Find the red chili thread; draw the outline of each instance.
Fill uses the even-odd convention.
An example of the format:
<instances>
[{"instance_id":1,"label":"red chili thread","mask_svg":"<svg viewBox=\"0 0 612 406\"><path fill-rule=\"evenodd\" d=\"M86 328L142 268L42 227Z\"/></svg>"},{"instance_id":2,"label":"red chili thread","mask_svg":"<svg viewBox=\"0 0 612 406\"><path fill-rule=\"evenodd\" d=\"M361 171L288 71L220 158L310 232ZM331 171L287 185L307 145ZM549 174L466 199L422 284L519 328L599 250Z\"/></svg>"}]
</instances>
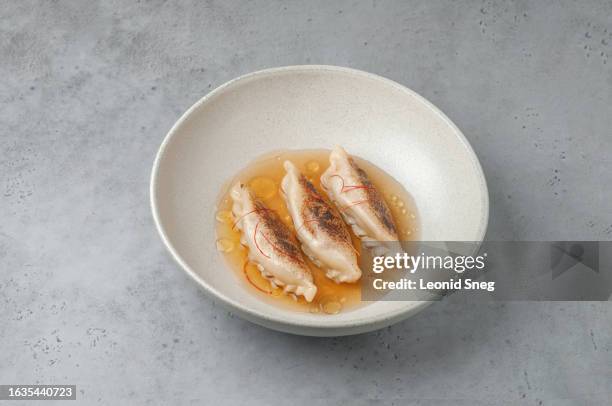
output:
<instances>
[{"instance_id":1,"label":"red chili thread","mask_svg":"<svg viewBox=\"0 0 612 406\"><path fill-rule=\"evenodd\" d=\"M235 221L232 227L232 229L234 229L240 220L244 217L248 215L256 212L265 211L274 211L268 208L257 208L242 215Z\"/></svg>"},{"instance_id":2,"label":"red chili thread","mask_svg":"<svg viewBox=\"0 0 612 406\"><path fill-rule=\"evenodd\" d=\"M357 256L360 256L360 252L352 245L352 243L347 241L347 242L344 243L347 244L351 250L353 250Z\"/></svg>"},{"instance_id":3,"label":"red chili thread","mask_svg":"<svg viewBox=\"0 0 612 406\"><path fill-rule=\"evenodd\" d=\"M246 271L246 268L249 262L247 261L246 261L243 266L243 271L249 283L254 286L258 290L267 294L272 294L272 290L268 291L262 289L253 282Z\"/></svg>"},{"instance_id":4,"label":"red chili thread","mask_svg":"<svg viewBox=\"0 0 612 406\"><path fill-rule=\"evenodd\" d=\"M345 181L343 177L341 175L335 174L330 176L330 178L333 177L337 177L341 179L342 185L340 192L340 193L344 193L350 191L358 189L370 189L374 188L372 186L360 185L345 185Z\"/></svg>"},{"instance_id":5,"label":"red chili thread","mask_svg":"<svg viewBox=\"0 0 612 406\"><path fill-rule=\"evenodd\" d=\"M368 199L364 199L366 200L356 201L358 202L353 202L350 204L340 209L342 211L346 210L347 209L356 205L362 204L363 203L368 202Z\"/></svg>"},{"instance_id":6,"label":"red chili thread","mask_svg":"<svg viewBox=\"0 0 612 406\"><path fill-rule=\"evenodd\" d=\"M318 220L315 219L307 219L309 220L304 220L304 221L301 226L296 229L296 233L307 223L313 222Z\"/></svg>"},{"instance_id":7,"label":"red chili thread","mask_svg":"<svg viewBox=\"0 0 612 406\"><path fill-rule=\"evenodd\" d=\"M258 222L255 227L253 238L255 244L257 248L260 252L263 255L268 258L270 258L270 256L264 253L259 246L256 239L257 235L257 232L260 222ZM267 240L266 236L262 233L262 234L266 240Z\"/></svg>"}]
</instances>

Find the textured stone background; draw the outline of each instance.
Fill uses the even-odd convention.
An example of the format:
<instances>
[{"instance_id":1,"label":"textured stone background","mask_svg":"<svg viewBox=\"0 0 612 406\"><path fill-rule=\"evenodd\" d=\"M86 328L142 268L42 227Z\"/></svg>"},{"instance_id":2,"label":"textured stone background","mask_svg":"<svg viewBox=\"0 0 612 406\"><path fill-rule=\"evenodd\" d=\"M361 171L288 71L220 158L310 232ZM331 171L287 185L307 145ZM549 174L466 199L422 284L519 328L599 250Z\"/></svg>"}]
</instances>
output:
<instances>
[{"instance_id":1,"label":"textured stone background","mask_svg":"<svg viewBox=\"0 0 612 406\"><path fill-rule=\"evenodd\" d=\"M0 383L76 383L81 404L216 404L223 400L237 404L268 402L321 405L328 399L344 399L347 404L373 404L378 399L396 399L395 404L494 404L610 404L612 375L612 308L610 303L501 303L475 306L452 299L438 303L413 318L380 332L336 339L303 338L269 331L233 317L204 295L168 257L154 228L148 205L148 181L154 155L165 133L184 110L213 88L238 75L266 67L311 63L349 66L387 76L416 90L444 110L465 133L481 159L491 189L490 239L612 239L612 158L612 3L605 1L426 1L420 2L354 1L184 1L1 1L0 8Z\"/></svg>"}]
</instances>

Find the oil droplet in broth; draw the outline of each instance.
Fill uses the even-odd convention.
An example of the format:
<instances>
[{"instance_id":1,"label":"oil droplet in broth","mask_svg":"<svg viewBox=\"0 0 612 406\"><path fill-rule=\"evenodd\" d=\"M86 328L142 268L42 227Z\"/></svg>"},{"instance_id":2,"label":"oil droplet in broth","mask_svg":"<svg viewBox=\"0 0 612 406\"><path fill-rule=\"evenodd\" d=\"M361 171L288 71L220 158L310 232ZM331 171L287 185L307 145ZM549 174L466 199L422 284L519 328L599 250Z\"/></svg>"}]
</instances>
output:
<instances>
[{"instance_id":1,"label":"oil droplet in broth","mask_svg":"<svg viewBox=\"0 0 612 406\"><path fill-rule=\"evenodd\" d=\"M323 303L322 304L322 308L325 313L330 314L335 314L339 313L342 309L342 305L339 301L331 300Z\"/></svg>"},{"instance_id":2,"label":"oil droplet in broth","mask_svg":"<svg viewBox=\"0 0 612 406\"><path fill-rule=\"evenodd\" d=\"M261 273L257 265L251 262L247 262L244 267L244 271L247 278L250 283L259 290L268 293L272 293L274 288L272 287L270 283Z\"/></svg>"},{"instance_id":3,"label":"oil droplet in broth","mask_svg":"<svg viewBox=\"0 0 612 406\"><path fill-rule=\"evenodd\" d=\"M231 223L233 220L233 216L231 212L227 210L222 210L216 213L216 220L222 223Z\"/></svg>"},{"instance_id":4,"label":"oil droplet in broth","mask_svg":"<svg viewBox=\"0 0 612 406\"><path fill-rule=\"evenodd\" d=\"M309 312L311 313L315 313L315 314L320 312L320 308L318 304L311 304L309 307Z\"/></svg>"},{"instance_id":5,"label":"oil droplet in broth","mask_svg":"<svg viewBox=\"0 0 612 406\"><path fill-rule=\"evenodd\" d=\"M306 163L305 167L307 172L313 173L317 173L320 169L320 164L316 161L310 161Z\"/></svg>"},{"instance_id":6,"label":"oil droplet in broth","mask_svg":"<svg viewBox=\"0 0 612 406\"><path fill-rule=\"evenodd\" d=\"M276 195L277 191L276 183L272 180L268 178L264 177L256 177L249 182L249 185L256 197L260 198L265 200L270 199Z\"/></svg>"},{"instance_id":7,"label":"oil droplet in broth","mask_svg":"<svg viewBox=\"0 0 612 406\"><path fill-rule=\"evenodd\" d=\"M228 239L223 238L216 240L216 246L218 251L228 253L232 251L234 249L235 245L233 241Z\"/></svg>"}]
</instances>

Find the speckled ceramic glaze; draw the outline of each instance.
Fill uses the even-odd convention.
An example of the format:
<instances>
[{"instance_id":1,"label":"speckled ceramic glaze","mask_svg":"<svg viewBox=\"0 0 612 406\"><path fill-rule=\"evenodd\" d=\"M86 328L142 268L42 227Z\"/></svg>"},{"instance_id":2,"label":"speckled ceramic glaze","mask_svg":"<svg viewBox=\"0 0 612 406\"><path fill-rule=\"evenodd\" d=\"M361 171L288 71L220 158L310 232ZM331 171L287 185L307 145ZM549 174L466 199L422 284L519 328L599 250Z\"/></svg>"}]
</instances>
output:
<instances>
[{"instance_id":1,"label":"speckled ceramic glaze","mask_svg":"<svg viewBox=\"0 0 612 406\"><path fill-rule=\"evenodd\" d=\"M486 183L478 159L460 130L433 105L411 90L385 78L351 69L328 66L295 66L265 70L242 76L219 87L192 106L171 129L161 146L154 165L151 182L151 200L153 215L162 239L177 262L198 284L237 314L260 325L297 334L328 336L353 334L381 328L411 316L426 307L427 302L378 302L335 315L300 313L264 302L250 292L225 265L215 246L214 226L216 202L223 184L249 161L268 151L283 149L329 148L339 143L351 153L369 160L392 175L413 195L420 214L422 240L450 240L481 241L485 234L488 218L488 197Z\"/></svg>"}]
</instances>

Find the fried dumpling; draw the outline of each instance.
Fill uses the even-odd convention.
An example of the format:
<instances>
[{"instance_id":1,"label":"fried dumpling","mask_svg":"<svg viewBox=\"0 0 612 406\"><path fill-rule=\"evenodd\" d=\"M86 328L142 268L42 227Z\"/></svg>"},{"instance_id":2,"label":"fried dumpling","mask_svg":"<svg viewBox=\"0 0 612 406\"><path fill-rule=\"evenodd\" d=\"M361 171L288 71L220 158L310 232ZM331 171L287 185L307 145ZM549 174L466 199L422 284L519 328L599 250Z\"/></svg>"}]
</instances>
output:
<instances>
[{"instance_id":1,"label":"fried dumpling","mask_svg":"<svg viewBox=\"0 0 612 406\"><path fill-rule=\"evenodd\" d=\"M293 233L274 211L266 207L263 202L255 198L247 186L239 182L231 188L231 196L233 201L232 212L236 219L235 226L242 230L241 243L249 249L248 257L250 261L254 262L265 277L274 285L282 287L285 293L304 297L309 303L316 296L317 288L314 283L311 271L300 249L299 243Z\"/></svg>"},{"instance_id":2,"label":"fried dumpling","mask_svg":"<svg viewBox=\"0 0 612 406\"><path fill-rule=\"evenodd\" d=\"M362 276L357 260L357 252L352 244L350 233L340 215L321 195L314 186L298 169L291 161L285 161L284 166L286 173L281 184L281 188L288 210L296 229L296 234L302 245L302 249L316 265L324 269L327 277L338 283L347 282L355 282Z\"/></svg>"},{"instance_id":3,"label":"fried dumpling","mask_svg":"<svg viewBox=\"0 0 612 406\"><path fill-rule=\"evenodd\" d=\"M375 247L380 246L377 242L398 241L397 229L390 210L382 196L369 179L365 171L357 165L355 161L349 156L343 148L336 146L330 154L330 167L321 175L321 184L346 221L352 228L355 233L367 247Z\"/></svg>"}]
</instances>

